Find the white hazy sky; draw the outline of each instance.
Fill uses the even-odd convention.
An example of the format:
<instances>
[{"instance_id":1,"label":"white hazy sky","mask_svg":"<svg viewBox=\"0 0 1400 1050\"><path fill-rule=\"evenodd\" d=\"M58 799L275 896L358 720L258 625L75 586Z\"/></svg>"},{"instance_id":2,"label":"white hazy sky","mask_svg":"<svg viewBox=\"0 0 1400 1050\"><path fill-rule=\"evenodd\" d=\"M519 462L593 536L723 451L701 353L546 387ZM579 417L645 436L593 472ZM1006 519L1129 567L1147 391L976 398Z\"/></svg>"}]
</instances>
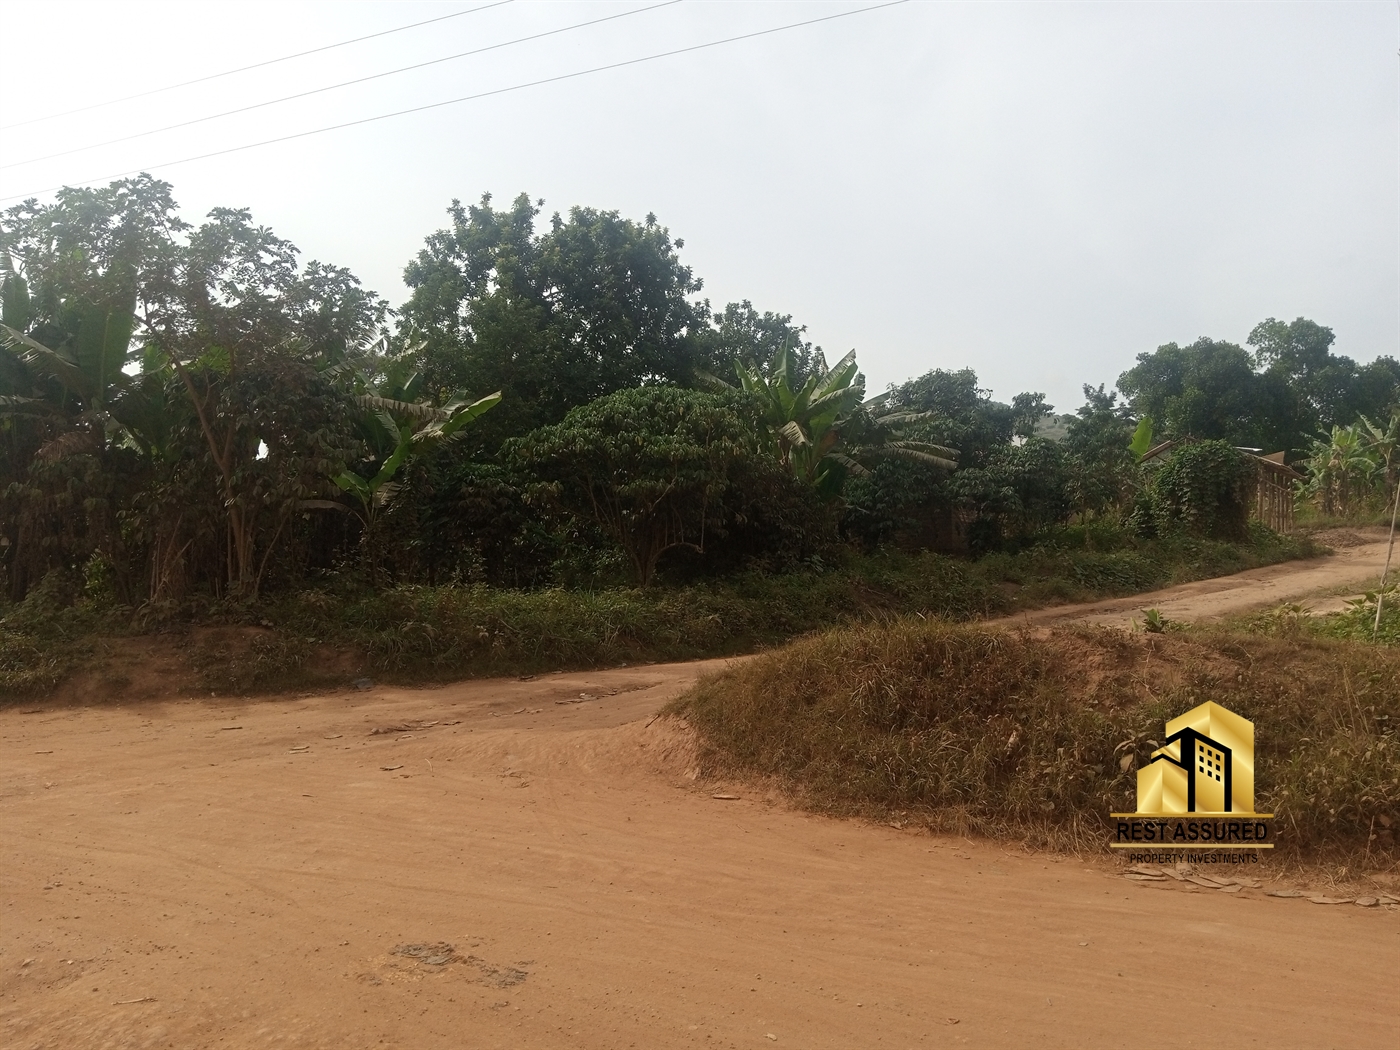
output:
<instances>
[{"instance_id":1,"label":"white hazy sky","mask_svg":"<svg viewBox=\"0 0 1400 1050\"><path fill-rule=\"evenodd\" d=\"M218 205L243 206L311 257L347 266L396 305L405 295L400 273L454 198L543 196L547 212L583 203L639 218L652 211L672 230L715 305L739 299L793 315L828 352L856 348L873 390L935 367L972 367L1001 400L1023 389L1044 390L1061 411L1079 405L1081 382L1113 383L1138 352L1204 335L1241 342L1259 319L1305 315L1336 330L1337 350L1362 360L1397 352L1400 15L1396 3L910 3L670 58L180 165L180 158L845 11L860 3L773 2L746 5L689 0L642 12L647 3L514 3L176 91L0 132L0 199L145 168L171 182L189 220ZM24 3L0 2L2 126L491 2ZM18 162L624 11L625 18L242 114L31 164Z\"/></svg>"}]
</instances>

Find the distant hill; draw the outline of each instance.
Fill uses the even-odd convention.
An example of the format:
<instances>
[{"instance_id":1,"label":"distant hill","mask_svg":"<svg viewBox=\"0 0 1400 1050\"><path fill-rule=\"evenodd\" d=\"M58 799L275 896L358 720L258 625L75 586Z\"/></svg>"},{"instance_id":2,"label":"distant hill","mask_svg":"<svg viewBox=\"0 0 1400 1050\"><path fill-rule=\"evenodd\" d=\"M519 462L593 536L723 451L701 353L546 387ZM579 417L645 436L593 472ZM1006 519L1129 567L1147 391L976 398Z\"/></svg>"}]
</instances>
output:
<instances>
[{"instance_id":1,"label":"distant hill","mask_svg":"<svg viewBox=\"0 0 1400 1050\"><path fill-rule=\"evenodd\" d=\"M1069 414L1061 415L1048 413L1037 423L1035 431L1036 436L1055 441L1059 441L1065 438L1068 432L1068 424L1077 417Z\"/></svg>"}]
</instances>

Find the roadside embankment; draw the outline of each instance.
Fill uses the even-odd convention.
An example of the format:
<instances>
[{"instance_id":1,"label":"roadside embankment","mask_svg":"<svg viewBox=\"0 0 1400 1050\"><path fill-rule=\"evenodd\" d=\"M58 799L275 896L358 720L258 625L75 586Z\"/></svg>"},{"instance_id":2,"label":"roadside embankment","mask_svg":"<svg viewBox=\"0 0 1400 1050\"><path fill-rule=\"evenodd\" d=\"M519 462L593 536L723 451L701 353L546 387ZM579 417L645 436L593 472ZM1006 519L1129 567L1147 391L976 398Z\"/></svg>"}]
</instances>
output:
<instances>
[{"instance_id":1,"label":"roadside embankment","mask_svg":"<svg viewBox=\"0 0 1400 1050\"><path fill-rule=\"evenodd\" d=\"M1135 771L1161 743L1165 721L1212 699L1256 723L1256 810L1276 813L1281 855L1394 860L1393 827L1400 817L1400 653L1393 649L1303 636L1274 638L1219 629L1155 635L1092 626L1014 629L913 620L836 629L804 639L708 677L670 707L700 731L706 772L775 778L803 804L819 810L909 820L939 831L1017 839L1063 848L1100 848L1106 837L1109 813L1135 809Z\"/></svg>"}]
</instances>

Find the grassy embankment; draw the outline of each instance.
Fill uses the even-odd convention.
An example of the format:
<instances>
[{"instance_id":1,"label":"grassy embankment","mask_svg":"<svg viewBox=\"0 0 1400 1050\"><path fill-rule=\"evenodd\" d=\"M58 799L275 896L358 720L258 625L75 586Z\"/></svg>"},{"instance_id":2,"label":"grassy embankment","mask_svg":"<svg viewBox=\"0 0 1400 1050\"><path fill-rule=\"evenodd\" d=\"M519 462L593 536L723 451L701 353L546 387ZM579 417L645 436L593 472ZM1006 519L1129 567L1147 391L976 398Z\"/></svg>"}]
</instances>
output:
<instances>
[{"instance_id":1,"label":"grassy embankment","mask_svg":"<svg viewBox=\"0 0 1400 1050\"><path fill-rule=\"evenodd\" d=\"M357 673L405 683L473 676L727 655L754 650L824 628L917 613L962 621L1050 604L1141 592L1174 583L1212 577L1316 553L1309 540L1258 531L1244 544L1184 539L1142 541L1107 527L1068 528L1017 554L995 554L974 562L927 554L849 555L841 564L785 574L750 573L680 588L512 591L481 586L402 587L371 593L343 575L249 606L130 610L89 598L59 608L41 585L22 605L0 610L0 698L43 695L76 671L100 675L104 652L123 648L121 640L156 632L178 651L191 687L240 694L343 684Z\"/></svg>"},{"instance_id":2,"label":"grassy embankment","mask_svg":"<svg viewBox=\"0 0 1400 1050\"><path fill-rule=\"evenodd\" d=\"M821 811L915 821L938 831L1019 839L1041 847L1101 850L1108 837L1108 813L1135 809L1136 770L1161 740L1166 721L1209 699L1255 721L1258 811L1278 814L1280 860L1305 858L1370 869L1396 862L1393 826L1400 818L1400 649L1327 639L1285 627L1281 637L1216 628L1153 634L1095 627L1030 632L906 619L833 630L803 639L703 681L670 708L698 729L702 743L702 767L708 775L774 778L802 804Z\"/></svg>"}]
</instances>

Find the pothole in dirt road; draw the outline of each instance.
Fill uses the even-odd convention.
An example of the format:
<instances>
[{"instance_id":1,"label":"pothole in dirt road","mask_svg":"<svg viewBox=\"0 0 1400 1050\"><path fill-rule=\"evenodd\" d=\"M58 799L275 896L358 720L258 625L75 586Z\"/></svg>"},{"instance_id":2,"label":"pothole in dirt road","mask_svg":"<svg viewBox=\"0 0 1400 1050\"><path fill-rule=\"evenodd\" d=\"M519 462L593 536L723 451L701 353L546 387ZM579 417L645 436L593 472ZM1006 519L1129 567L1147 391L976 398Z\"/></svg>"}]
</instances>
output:
<instances>
[{"instance_id":1,"label":"pothole in dirt road","mask_svg":"<svg viewBox=\"0 0 1400 1050\"><path fill-rule=\"evenodd\" d=\"M386 970L398 971L397 976L408 977L445 972L454 965L475 969L474 980L502 989L523 983L530 974L524 967L532 965L533 960L523 960L514 965L498 965L471 954L462 954L453 944L446 942L413 942L396 945L390 952L390 956L398 956L403 962L391 959L386 964Z\"/></svg>"},{"instance_id":2,"label":"pothole in dirt road","mask_svg":"<svg viewBox=\"0 0 1400 1050\"><path fill-rule=\"evenodd\" d=\"M418 960L427 965L440 966L452 962L456 957L455 946L445 942L419 943L400 944L394 948L392 954Z\"/></svg>"}]
</instances>

